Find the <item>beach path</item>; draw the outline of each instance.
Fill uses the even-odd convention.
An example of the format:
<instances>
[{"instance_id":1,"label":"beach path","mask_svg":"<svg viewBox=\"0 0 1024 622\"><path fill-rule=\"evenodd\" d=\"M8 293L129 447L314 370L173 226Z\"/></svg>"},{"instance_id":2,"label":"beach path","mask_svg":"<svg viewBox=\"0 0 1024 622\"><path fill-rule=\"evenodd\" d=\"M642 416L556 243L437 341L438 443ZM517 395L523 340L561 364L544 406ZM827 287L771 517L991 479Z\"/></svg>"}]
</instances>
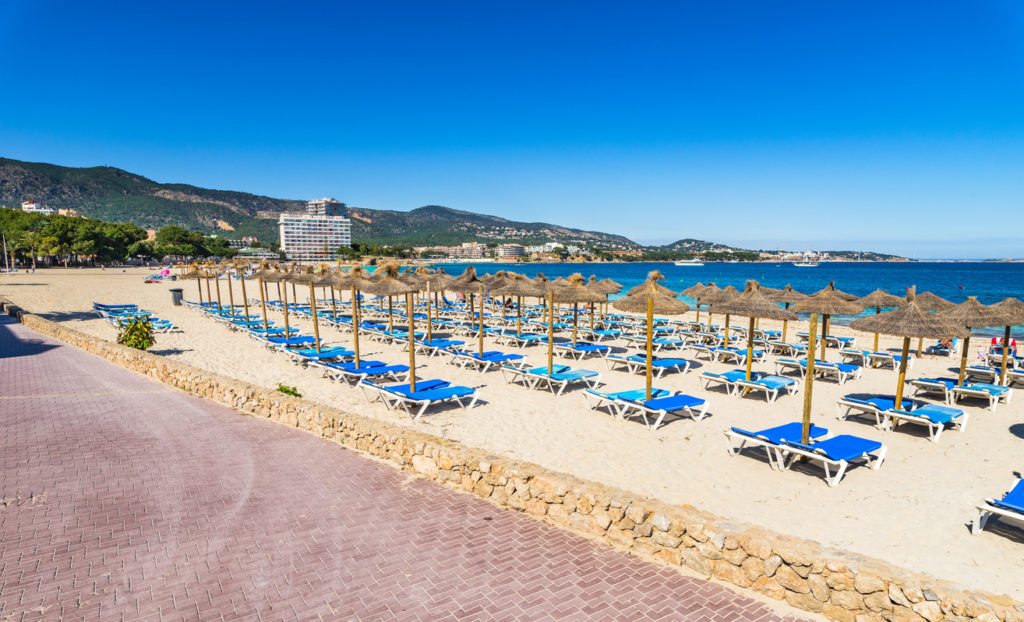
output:
<instances>
[{"instance_id":1,"label":"beach path","mask_svg":"<svg viewBox=\"0 0 1024 622\"><path fill-rule=\"evenodd\" d=\"M0 619L211 619L311 620L322 619L420 620L557 619L772 620L783 619L783 611L720 586L626 554L376 462L295 429L252 418L164 386L0 317L0 427L3 431L0 486Z\"/></svg>"}]
</instances>

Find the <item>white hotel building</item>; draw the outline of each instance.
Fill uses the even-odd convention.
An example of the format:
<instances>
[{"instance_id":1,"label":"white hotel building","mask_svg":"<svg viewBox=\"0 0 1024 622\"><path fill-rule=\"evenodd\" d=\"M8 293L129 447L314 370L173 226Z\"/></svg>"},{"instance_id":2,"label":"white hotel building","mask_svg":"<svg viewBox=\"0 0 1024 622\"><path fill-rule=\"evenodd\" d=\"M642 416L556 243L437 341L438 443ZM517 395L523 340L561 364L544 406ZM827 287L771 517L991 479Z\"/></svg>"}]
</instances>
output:
<instances>
[{"instance_id":1,"label":"white hotel building","mask_svg":"<svg viewBox=\"0 0 1024 622\"><path fill-rule=\"evenodd\" d=\"M345 215L346 205L330 197L307 202L306 214L281 214L279 218L281 249L293 261L310 263L333 262L337 257L337 248L351 244L351 221Z\"/></svg>"}]
</instances>

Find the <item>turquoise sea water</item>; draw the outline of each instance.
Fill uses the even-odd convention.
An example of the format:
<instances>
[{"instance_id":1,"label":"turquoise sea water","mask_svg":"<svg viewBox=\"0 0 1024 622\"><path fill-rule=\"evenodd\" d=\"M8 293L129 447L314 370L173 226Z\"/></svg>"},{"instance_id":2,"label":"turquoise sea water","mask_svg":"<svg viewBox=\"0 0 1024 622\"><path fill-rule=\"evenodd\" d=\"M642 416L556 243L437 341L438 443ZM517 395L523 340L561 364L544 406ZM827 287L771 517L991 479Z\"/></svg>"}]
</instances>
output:
<instances>
[{"instance_id":1,"label":"turquoise sea water","mask_svg":"<svg viewBox=\"0 0 1024 622\"><path fill-rule=\"evenodd\" d=\"M748 279L753 279L768 287L780 288L789 284L802 293L813 293L834 280L837 288L852 294L863 296L880 287L899 297L904 295L907 287L916 286L918 292L930 291L943 298L958 303L973 295L982 303L991 304L1008 297L1024 298L1024 263L958 262L825 262L814 268L798 268L789 263L708 263L700 267L680 267L670 263L568 263L552 264L514 263L443 264L437 265L453 276L462 273L468 265L473 265L479 274L508 270L534 276L540 271L550 278L580 273L586 277L611 278L629 288L641 283L651 270L659 270L666 278L665 285L677 292L699 282L712 281L720 287L731 285L742 291ZM832 320L841 324L849 322L854 316L837 316ZM976 329L976 333L1002 334L998 329ZM1024 327L1018 326L1012 331L1015 336L1024 338Z\"/></svg>"}]
</instances>

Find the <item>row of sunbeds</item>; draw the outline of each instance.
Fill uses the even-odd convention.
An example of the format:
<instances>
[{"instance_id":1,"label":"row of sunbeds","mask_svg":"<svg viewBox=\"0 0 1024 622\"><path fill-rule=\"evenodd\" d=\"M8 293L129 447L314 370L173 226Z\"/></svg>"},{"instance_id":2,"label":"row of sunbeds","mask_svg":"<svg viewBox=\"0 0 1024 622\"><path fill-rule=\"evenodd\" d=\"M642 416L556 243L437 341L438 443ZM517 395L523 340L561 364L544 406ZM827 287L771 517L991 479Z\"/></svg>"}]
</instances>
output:
<instances>
[{"instance_id":1,"label":"row of sunbeds","mask_svg":"<svg viewBox=\"0 0 1024 622\"><path fill-rule=\"evenodd\" d=\"M126 320L141 319L148 320L154 332L165 333L178 329L172 322L158 318L150 312L140 309L136 304L103 304L93 302L93 309L95 313L118 329Z\"/></svg>"}]
</instances>

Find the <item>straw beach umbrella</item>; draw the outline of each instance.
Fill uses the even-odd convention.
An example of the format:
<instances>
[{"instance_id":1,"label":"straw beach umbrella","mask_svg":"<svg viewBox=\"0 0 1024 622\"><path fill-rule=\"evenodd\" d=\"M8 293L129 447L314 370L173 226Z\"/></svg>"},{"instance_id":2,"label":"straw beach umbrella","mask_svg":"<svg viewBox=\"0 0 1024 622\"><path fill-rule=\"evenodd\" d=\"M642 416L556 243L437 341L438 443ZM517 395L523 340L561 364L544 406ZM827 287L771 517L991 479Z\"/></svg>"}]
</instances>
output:
<instances>
[{"instance_id":1,"label":"straw beach umbrella","mask_svg":"<svg viewBox=\"0 0 1024 622\"><path fill-rule=\"evenodd\" d=\"M864 307L857 303L858 297L842 292L834 287L834 280L827 286L792 307L793 311L816 313L821 314L822 318L821 351L820 358L825 361L826 339L828 334L829 320L832 315L855 315L863 311ZM809 364L814 355L814 347L809 344L808 351Z\"/></svg>"},{"instance_id":2,"label":"straw beach umbrella","mask_svg":"<svg viewBox=\"0 0 1024 622\"><path fill-rule=\"evenodd\" d=\"M204 277L204 271L196 264L192 264L191 269L179 277L184 280L192 279L196 279L200 305L203 304L202 288L200 280Z\"/></svg>"},{"instance_id":3,"label":"straw beach umbrella","mask_svg":"<svg viewBox=\"0 0 1024 622\"><path fill-rule=\"evenodd\" d=\"M1012 297L1009 297L991 306L991 308L1006 316L1004 320L1005 322L1005 331L1003 340L1001 369L1000 378L1000 384L1005 384L1005 380L1010 342L1010 335L1012 326L1024 324L1024 302Z\"/></svg>"},{"instance_id":4,"label":"straw beach umbrella","mask_svg":"<svg viewBox=\"0 0 1024 622\"><path fill-rule=\"evenodd\" d=\"M964 381L971 335L969 330L973 327L986 327L1003 326L1012 321L997 309L979 303L976 297L970 296L968 300L947 310L941 311L937 314L952 324L965 327L968 331L962 346L961 361L957 384L962 385Z\"/></svg>"},{"instance_id":5,"label":"straw beach umbrella","mask_svg":"<svg viewBox=\"0 0 1024 622\"><path fill-rule=\"evenodd\" d=\"M915 300L920 307L928 311L933 312L943 311L953 308L955 304L930 292L926 291L916 296ZM919 338L917 350L917 355L920 359L923 346L923 338Z\"/></svg>"},{"instance_id":6,"label":"straw beach umbrella","mask_svg":"<svg viewBox=\"0 0 1024 622\"><path fill-rule=\"evenodd\" d=\"M724 346L728 347L729 343L730 321L730 314L726 311L721 311L720 307L734 298L741 293L734 287L730 285L729 286L706 294L705 300L709 305L709 318L712 310L725 314ZM709 331L710 329L710 318L709 320Z\"/></svg>"},{"instance_id":7,"label":"straw beach umbrella","mask_svg":"<svg viewBox=\"0 0 1024 622\"><path fill-rule=\"evenodd\" d=\"M545 301L547 314L548 350L548 374L553 374L553 354L554 312L554 293L557 288L551 280L550 282L543 273L538 273L533 282L537 289L543 292Z\"/></svg>"},{"instance_id":8,"label":"straw beach umbrella","mask_svg":"<svg viewBox=\"0 0 1024 622\"><path fill-rule=\"evenodd\" d=\"M875 307L877 316L883 307L898 307L906 301L881 289L877 289L870 294L859 299L857 303L863 305L865 309ZM877 353L879 345L879 334L875 332L873 351Z\"/></svg>"},{"instance_id":9,"label":"straw beach umbrella","mask_svg":"<svg viewBox=\"0 0 1024 622\"><path fill-rule=\"evenodd\" d=\"M273 271L268 262L264 261L256 272L257 281L260 292L262 314L264 326L264 330L268 330L268 325L266 309L266 296L264 283L267 277L270 276Z\"/></svg>"},{"instance_id":10,"label":"straw beach umbrella","mask_svg":"<svg viewBox=\"0 0 1024 622\"><path fill-rule=\"evenodd\" d=\"M408 321L408 338L410 377L409 377L410 391L415 392L415 349L415 322L412 301L412 294L417 291L417 286L407 282L400 277L398 264L390 263L379 269L382 274L378 279L367 286L365 291L390 297L398 295L404 295L406 300L406 313Z\"/></svg>"},{"instance_id":11,"label":"straw beach umbrella","mask_svg":"<svg viewBox=\"0 0 1024 622\"><path fill-rule=\"evenodd\" d=\"M676 294L657 283L665 278L659 271L652 271L644 283L632 289L629 295L612 303L613 307L619 310L634 313L645 313L647 325L646 352L646 400L651 400L652 394L653 324L654 313L661 315L682 315L690 309L685 303L675 298Z\"/></svg>"},{"instance_id":12,"label":"straw beach umbrella","mask_svg":"<svg viewBox=\"0 0 1024 622\"><path fill-rule=\"evenodd\" d=\"M577 273L570 276L565 287L559 289L554 291L553 301L560 303L573 304L573 324L572 343L574 347L577 343L578 304L582 303L593 303L601 301L605 298L603 295L587 288L585 279L582 275Z\"/></svg>"},{"instance_id":13,"label":"straw beach umbrella","mask_svg":"<svg viewBox=\"0 0 1024 622\"><path fill-rule=\"evenodd\" d=\"M756 318L762 318L787 321L798 319L796 313L783 309L766 297L760 291L760 285L755 281L748 281L744 292L732 299L721 304L718 311L749 318L748 337L746 364L746 380L750 381L753 355L754 323Z\"/></svg>"},{"instance_id":14,"label":"straw beach umbrella","mask_svg":"<svg viewBox=\"0 0 1024 622\"><path fill-rule=\"evenodd\" d=\"M515 296L517 300L516 305L516 331L517 337L521 337L521 319L522 297L534 297L543 298L546 293L545 289L541 287L534 281L522 275L512 273L512 277L508 279L508 283L503 287L493 293L503 296Z\"/></svg>"},{"instance_id":15,"label":"straw beach umbrella","mask_svg":"<svg viewBox=\"0 0 1024 622\"><path fill-rule=\"evenodd\" d=\"M680 293L694 299L697 313L696 317L696 321L699 325L700 319L700 308L703 303L702 299L710 288L698 282L697 283L684 290Z\"/></svg>"},{"instance_id":16,"label":"straw beach umbrella","mask_svg":"<svg viewBox=\"0 0 1024 622\"><path fill-rule=\"evenodd\" d=\"M964 328L953 324L938 314L929 312L917 303L914 288L910 288L906 303L895 310L851 321L850 327L865 332L879 333L903 338L895 405L901 407L910 343L911 338L953 337L965 337L971 333Z\"/></svg>"},{"instance_id":17,"label":"straw beach umbrella","mask_svg":"<svg viewBox=\"0 0 1024 622\"><path fill-rule=\"evenodd\" d=\"M773 290L765 296L769 299L776 303L784 304L784 309L788 311L790 304L802 301L808 296L794 289L791 284L787 284L786 287L778 290ZM784 319L783 322L782 341L785 342L788 328L788 320Z\"/></svg>"},{"instance_id":18,"label":"straw beach umbrella","mask_svg":"<svg viewBox=\"0 0 1024 622\"><path fill-rule=\"evenodd\" d=\"M321 343L319 333L319 325L314 286L319 283L319 275L316 268L312 266L308 266L304 269L299 271L294 271L288 275L288 281L294 284L307 284L309 288L310 303L310 307L314 328L314 341L317 352L321 352Z\"/></svg>"},{"instance_id":19,"label":"straw beach umbrella","mask_svg":"<svg viewBox=\"0 0 1024 622\"><path fill-rule=\"evenodd\" d=\"M348 272L339 272L334 275L334 285L340 289L350 289L351 293L353 340L353 346L355 367L360 368L359 332L361 313L359 299L361 290L372 283L368 280L368 273L362 266L355 266Z\"/></svg>"},{"instance_id":20,"label":"straw beach umbrella","mask_svg":"<svg viewBox=\"0 0 1024 622\"><path fill-rule=\"evenodd\" d=\"M484 290L488 287L486 283L477 277L474 266L468 266L463 274L453 280L448 289L468 295L468 298L470 315L471 321L474 314L473 298L474 294L479 294L480 304L478 327L478 334L479 354L483 356L483 325L484 317L483 296Z\"/></svg>"}]
</instances>

